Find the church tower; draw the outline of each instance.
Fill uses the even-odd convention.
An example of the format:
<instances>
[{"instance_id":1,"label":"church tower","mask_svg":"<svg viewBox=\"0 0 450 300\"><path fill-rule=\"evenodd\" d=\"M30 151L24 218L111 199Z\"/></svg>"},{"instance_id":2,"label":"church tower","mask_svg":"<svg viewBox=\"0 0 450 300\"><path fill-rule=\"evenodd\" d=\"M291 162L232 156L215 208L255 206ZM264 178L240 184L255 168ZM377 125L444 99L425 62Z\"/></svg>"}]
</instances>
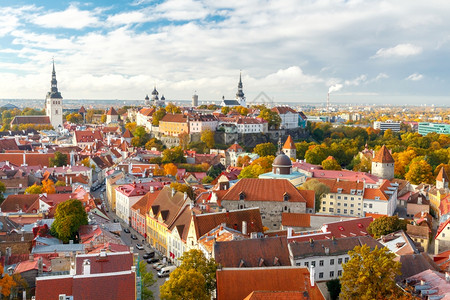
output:
<instances>
[{"instance_id":1,"label":"church tower","mask_svg":"<svg viewBox=\"0 0 450 300\"><path fill-rule=\"evenodd\" d=\"M394 167L395 161L389 151L384 144L379 151L375 154L375 151L374 153L374 157L372 160L372 174L381 178L390 180L394 178Z\"/></svg>"},{"instance_id":2,"label":"church tower","mask_svg":"<svg viewBox=\"0 0 450 300\"><path fill-rule=\"evenodd\" d=\"M291 159L296 159L296 147L291 136L289 135L282 149L283 152Z\"/></svg>"},{"instance_id":3,"label":"church tower","mask_svg":"<svg viewBox=\"0 0 450 300\"><path fill-rule=\"evenodd\" d=\"M238 85L238 90L236 94L236 100L239 102L240 106L246 107L246 99L243 92L243 86L241 78L241 74L240 73L240 77Z\"/></svg>"},{"instance_id":4,"label":"church tower","mask_svg":"<svg viewBox=\"0 0 450 300\"><path fill-rule=\"evenodd\" d=\"M63 108L62 101L63 99L59 90L58 92L54 60L53 63L53 67L51 85L51 90L47 93L45 106L46 110L46 114L49 118L52 125L55 130L62 129L63 127Z\"/></svg>"}]
</instances>

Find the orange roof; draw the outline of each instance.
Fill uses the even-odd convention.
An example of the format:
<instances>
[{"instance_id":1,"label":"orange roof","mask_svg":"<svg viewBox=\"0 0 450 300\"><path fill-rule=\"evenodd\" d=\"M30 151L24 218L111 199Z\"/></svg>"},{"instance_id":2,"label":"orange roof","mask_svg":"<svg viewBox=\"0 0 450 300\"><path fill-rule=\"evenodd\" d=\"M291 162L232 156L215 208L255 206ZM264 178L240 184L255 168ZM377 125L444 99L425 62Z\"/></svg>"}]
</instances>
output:
<instances>
[{"instance_id":1,"label":"orange roof","mask_svg":"<svg viewBox=\"0 0 450 300\"><path fill-rule=\"evenodd\" d=\"M245 298L254 291L298 291L308 295L310 299L324 299L324 298L317 285L311 286L310 281L310 275L308 269L304 267L273 267L269 268L224 268L216 272L217 284L217 300L240 299Z\"/></svg>"},{"instance_id":2,"label":"orange roof","mask_svg":"<svg viewBox=\"0 0 450 300\"><path fill-rule=\"evenodd\" d=\"M449 180L444 168L445 167L441 167L441 168L436 178L436 181L444 182L448 182Z\"/></svg>"},{"instance_id":3,"label":"orange roof","mask_svg":"<svg viewBox=\"0 0 450 300\"><path fill-rule=\"evenodd\" d=\"M372 160L372 162L385 163L393 163L395 162L391 154L384 144L378 152L377 152L375 156Z\"/></svg>"},{"instance_id":4,"label":"orange roof","mask_svg":"<svg viewBox=\"0 0 450 300\"><path fill-rule=\"evenodd\" d=\"M234 144L227 149L227 151L231 151L238 152L238 150L241 150L242 152L243 148L238 144L236 143Z\"/></svg>"},{"instance_id":5,"label":"orange roof","mask_svg":"<svg viewBox=\"0 0 450 300\"><path fill-rule=\"evenodd\" d=\"M134 136L129 129L126 129L126 130L123 135L124 138L133 138Z\"/></svg>"},{"instance_id":6,"label":"orange roof","mask_svg":"<svg viewBox=\"0 0 450 300\"><path fill-rule=\"evenodd\" d=\"M153 108L143 108L138 112L142 115L147 116L152 116L155 111L156 110L152 107Z\"/></svg>"},{"instance_id":7,"label":"orange roof","mask_svg":"<svg viewBox=\"0 0 450 300\"><path fill-rule=\"evenodd\" d=\"M378 219L382 217L386 217L387 215L382 214L370 213L366 213L365 216L367 217L371 217L375 220L376 219Z\"/></svg>"},{"instance_id":8,"label":"orange roof","mask_svg":"<svg viewBox=\"0 0 450 300\"><path fill-rule=\"evenodd\" d=\"M186 123L188 119L186 115L180 114L167 114L159 121L162 122L169 122L182 123Z\"/></svg>"},{"instance_id":9,"label":"orange roof","mask_svg":"<svg viewBox=\"0 0 450 300\"><path fill-rule=\"evenodd\" d=\"M245 298L244 300L304 300L305 298L302 292L298 291L254 291Z\"/></svg>"},{"instance_id":10,"label":"orange roof","mask_svg":"<svg viewBox=\"0 0 450 300\"><path fill-rule=\"evenodd\" d=\"M357 181L344 180L320 178L309 178L306 180L316 180L326 185L330 188L330 193L338 193L338 189L342 189L340 193L345 194L351 194L351 190L356 190L355 191L360 190L360 191L364 190L364 182L362 181L359 182Z\"/></svg>"},{"instance_id":11,"label":"orange roof","mask_svg":"<svg viewBox=\"0 0 450 300\"><path fill-rule=\"evenodd\" d=\"M283 226L296 227L310 227L310 214L300 213L282 213L282 224Z\"/></svg>"},{"instance_id":12,"label":"orange roof","mask_svg":"<svg viewBox=\"0 0 450 300\"><path fill-rule=\"evenodd\" d=\"M112 107L107 111L106 115L118 115L117 111Z\"/></svg>"},{"instance_id":13,"label":"orange roof","mask_svg":"<svg viewBox=\"0 0 450 300\"><path fill-rule=\"evenodd\" d=\"M296 147L291 136L289 135L283 147L283 149L296 149Z\"/></svg>"}]
</instances>

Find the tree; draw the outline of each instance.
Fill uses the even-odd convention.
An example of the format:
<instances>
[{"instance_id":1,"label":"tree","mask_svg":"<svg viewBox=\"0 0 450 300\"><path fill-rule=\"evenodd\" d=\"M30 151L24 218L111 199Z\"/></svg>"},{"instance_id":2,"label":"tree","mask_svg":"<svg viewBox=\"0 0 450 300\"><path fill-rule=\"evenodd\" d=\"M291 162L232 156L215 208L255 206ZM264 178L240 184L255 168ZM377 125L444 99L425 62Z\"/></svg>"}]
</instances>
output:
<instances>
[{"instance_id":1,"label":"tree","mask_svg":"<svg viewBox=\"0 0 450 300\"><path fill-rule=\"evenodd\" d=\"M329 154L328 153L328 149L326 146L320 145L312 145L314 146L310 146L309 150L306 151L305 155L305 159L307 163L309 163L317 165L321 164L321 162L327 158Z\"/></svg>"},{"instance_id":2,"label":"tree","mask_svg":"<svg viewBox=\"0 0 450 300\"><path fill-rule=\"evenodd\" d=\"M153 293L150 289L150 288L156 281L153 277L153 273L147 271L147 264L145 260L139 262L139 271L141 279L141 287L142 285L141 294L141 299L145 300L149 300L154 299Z\"/></svg>"},{"instance_id":3,"label":"tree","mask_svg":"<svg viewBox=\"0 0 450 300\"><path fill-rule=\"evenodd\" d=\"M125 128L129 130L130 132L134 132L137 126L137 123L135 122L130 122L125 124Z\"/></svg>"},{"instance_id":4,"label":"tree","mask_svg":"<svg viewBox=\"0 0 450 300\"><path fill-rule=\"evenodd\" d=\"M322 168L325 170L341 170L341 165L337 162L338 161L331 156L326 159L322 161Z\"/></svg>"},{"instance_id":5,"label":"tree","mask_svg":"<svg viewBox=\"0 0 450 300\"><path fill-rule=\"evenodd\" d=\"M377 219L370 223L368 227L368 231L374 238L378 238L384 235L400 230L406 230L407 225L407 221L399 219L397 215L393 216L383 216Z\"/></svg>"},{"instance_id":6,"label":"tree","mask_svg":"<svg viewBox=\"0 0 450 300\"><path fill-rule=\"evenodd\" d=\"M209 129L205 129L207 130L202 131L201 136L201 141L205 143L208 148L213 148L215 144L215 140L214 139L215 133Z\"/></svg>"},{"instance_id":7,"label":"tree","mask_svg":"<svg viewBox=\"0 0 450 300\"><path fill-rule=\"evenodd\" d=\"M279 128L279 127L281 123L281 117L275 112L270 109L266 108L262 109L260 112L259 118L260 117L268 122L269 129L270 128Z\"/></svg>"},{"instance_id":8,"label":"tree","mask_svg":"<svg viewBox=\"0 0 450 300\"><path fill-rule=\"evenodd\" d=\"M68 164L68 160L67 155L62 153L58 151L56 151L54 155L54 157L50 157L49 160L49 165L52 167L59 167L64 166Z\"/></svg>"},{"instance_id":9,"label":"tree","mask_svg":"<svg viewBox=\"0 0 450 300\"><path fill-rule=\"evenodd\" d=\"M176 165L173 164L173 163L169 163L164 165L164 171L166 175L176 176L177 174L178 169L177 169Z\"/></svg>"},{"instance_id":10,"label":"tree","mask_svg":"<svg viewBox=\"0 0 450 300\"><path fill-rule=\"evenodd\" d=\"M328 291L330 295L331 300L337 300L341 291L341 287L340 280L338 279L333 279L331 280L326 282L326 284Z\"/></svg>"},{"instance_id":11,"label":"tree","mask_svg":"<svg viewBox=\"0 0 450 300\"><path fill-rule=\"evenodd\" d=\"M82 204L82 202L76 199L70 199L66 201L61 203L57 206L55 215L55 219L52 225L51 230L52 234L66 243L71 239L75 239L78 228L82 225L87 225L88 223L87 214Z\"/></svg>"},{"instance_id":12,"label":"tree","mask_svg":"<svg viewBox=\"0 0 450 300\"><path fill-rule=\"evenodd\" d=\"M269 142L267 143L263 143L259 144L254 147L253 152L257 154L261 157L268 156L270 155L275 156L277 151L277 149L275 145L273 143Z\"/></svg>"},{"instance_id":13,"label":"tree","mask_svg":"<svg viewBox=\"0 0 450 300\"><path fill-rule=\"evenodd\" d=\"M183 150L182 151L181 147L175 147L173 148L164 150L162 154L162 162L165 163L170 163L168 162L177 163L182 163L186 161Z\"/></svg>"},{"instance_id":14,"label":"tree","mask_svg":"<svg viewBox=\"0 0 450 300\"><path fill-rule=\"evenodd\" d=\"M227 115L229 113L230 109L230 107L224 106L221 108L221 113L225 115Z\"/></svg>"},{"instance_id":15,"label":"tree","mask_svg":"<svg viewBox=\"0 0 450 300\"><path fill-rule=\"evenodd\" d=\"M169 103L165 108L166 112L169 113L173 114L177 114L181 113L181 112L180 108L173 104L174 103Z\"/></svg>"},{"instance_id":16,"label":"tree","mask_svg":"<svg viewBox=\"0 0 450 300\"><path fill-rule=\"evenodd\" d=\"M183 193L187 193L190 199L194 199L194 193L192 187L186 184L184 184L176 182L172 182L170 185L170 188L176 189L175 190Z\"/></svg>"},{"instance_id":17,"label":"tree","mask_svg":"<svg viewBox=\"0 0 450 300\"><path fill-rule=\"evenodd\" d=\"M350 260L343 265L343 274L340 280L341 284L341 290L340 297L343 299L360 299L364 300L375 299L386 299L397 293L397 289L395 279L396 276L401 274L401 263L393 260L397 256L386 248L378 249L377 246L372 251L369 246L365 245L360 246L356 246L353 250L349 252Z\"/></svg>"},{"instance_id":18,"label":"tree","mask_svg":"<svg viewBox=\"0 0 450 300\"><path fill-rule=\"evenodd\" d=\"M189 140L190 140L190 136L187 132L183 132L178 135L179 140L179 144L182 149L185 150L188 148Z\"/></svg>"},{"instance_id":19,"label":"tree","mask_svg":"<svg viewBox=\"0 0 450 300\"><path fill-rule=\"evenodd\" d=\"M66 186L66 183L60 180L59 180L55 183L55 187L59 187Z\"/></svg>"},{"instance_id":20,"label":"tree","mask_svg":"<svg viewBox=\"0 0 450 300\"><path fill-rule=\"evenodd\" d=\"M239 156L236 163L237 167L244 167L249 165L250 163L250 157L246 155L244 156Z\"/></svg>"},{"instance_id":21,"label":"tree","mask_svg":"<svg viewBox=\"0 0 450 300\"><path fill-rule=\"evenodd\" d=\"M145 127L141 126L137 126L134 131L133 133L134 137L133 137L131 142L134 147L141 147L145 145L149 140L149 134L146 132Z\"/></svg>"},{"instance_id":22,"label":"tree","mask_svg":"<svg viewBox=\"0 0 450 300\"><path fill-rule=\"evenodd\" d=\"M41 192L43 193L52 194L56 193L55 186L54 182L52 180L48 179L42 181L42 187Z\"/></svg>"},{"instance_id":23,"label":"tree","mask_svg":"<svg viewBox=\"0 0 450 300\"><path fill-rule=\"evenodd\" d=\"M316 179L310 179L304 183L298 188L301 190L313 190L315 193L315 210L317 213L320 209L322 195L326 194L330 192L330 190L329 186L328 186Z\"/></svg>"},{"instance_id":24,"label":"tree","mask_svg":"<svg viewBox=\"0 0 450 300\"><path fill-rule=\"evenodd\" d=\"M4 194L6 191L6 186L1 180L0 182L0 205L3 202L4 198Z\"/></svg>"},{"instance_id":25,"label":"tree","mask_svg":"<svg viewBox=\"0 0 450 300\"><path fill-rule=\"evenodd\" d=\"M83 122L83 116L81 114L77 113L71 113L66 116L66 119L69 123L80 124Z\"/></svg>"},{"instance_id":26,"label":"tree","mask_svg":"<svg viewBox=\"0 0 450 300\"><path fill-rule=\"evenodd\" d=\"M205 176L204 178L203 176L202 183L204 184L208 184L210 183L215 179L210 176Z\"/></svg>"},{"instance_id":27,"label":"tree","mask_svg":"<svg viewBox=\"0 0 450 300\"><path fill-rule=\"evenodd\" d=\"M155 138L151 138L145 145L145 149L150 150L153 148L156 148L157 151L162 151L164 150L164 146L161 141Z\"/></svg>"},{"instance_id":28,"label":"tree","mask_svg":"<svg viewBox=\"0 0 450 300\"><path fill-rule=\"evenodd\" d=\"M275 156L271 155L267 156L260 157L252 162L252 165L257 165L261 166L263 173L266 173L271 171L272 169L273 162L275 158Z\"/></svg>"},{"instance_id":29,"label":"tree","mask_svg":"<svg viewBox=\"0 0 450 300\"><path fill-rule=\"evenodd\" d=\"M413 160L410 165L409 167L409 171L406 173L405 177L411 184L415 184L415 185L423 183L432 183L434 179L431 166L424 160L419 160L415 161Z\"/></svg>"},{"instance_id":30,"label":"tree","mask_svg":"<svg viewBox=\"0 0 450 300\"><path fill-rule=\"evenodd\" d=\"M166 114L166 110L163 108L159 108L152 116L152 125L155 126L159 126L159 122Z\"/></svg>"},{"instance_id":31,"label":"tree","mask_svg":"<svg viewBox=\"0 0 450 300\"><path fill-rule=\"evenodd\" d=\"M42 186L35 183L31 186L27 187L25 190L25 194L41 194L42 192Z\"/></svg>"},{"instance_id":32,"label":"tree","mask_svg":"<svg viewBox=\"0 0 450 300\"><path fill-rule=\"evenodd\" d=\"M161 299L165 300L180 299L192 300L197 299L210 299L211 295L215 288L217 264L215 263L214 259L206 259L202 251L193 248L192 250L185 252L181 258L181 265L171 273L169 280L164 283L160 288L161 295Z\"/></svg>"},{"instance_id":33,"label":"tree","mask_svg":"<svg viewBox=\"0 0 450 300\"><path fill-rule=\"evenodd\" d=\"M297 159L301 159L301 160L305 159L305 154L307 150L308 150L311 145L311 143L307 143L306 141L303 141L299 143L295 143L296 149L296 153Z\"/></svg>"},{"instance_id":34,"label":"tree","mask_svg":"<svg viewBox=\"0 0 450 300\"><path fill-rule=\"evenodd\" d=\"M11 290L16 284L16 283L10 275L6 273L4 275L3 272L4 270L3 265L0 264L0 287L2 287L1 291L1 295L2 295L6 297L10 296Z\"/></svg>"},{"instance_id":35,"label":"tree","mask_svg":"<svg viewBox=\"0 0 450 300\"><path fill-rule=\"evenodd\" d=\"M107 118L105 114L104 113L101 117L101 118L100 122L104 124L105 123L106 123Z\"/></svg>"},{"instance_id":36,"label":"tree","mask_svg":"<svg viewBox=\"0 0 450 300\"><path fill-rule=\"evenodd\" d=\"M248 166L243 168L238 176L239 179L246 178L258 178L261 174L265 173L263 169L260 165L254 164L256 165L252 164Z\"/></svg>"}]
</instances>

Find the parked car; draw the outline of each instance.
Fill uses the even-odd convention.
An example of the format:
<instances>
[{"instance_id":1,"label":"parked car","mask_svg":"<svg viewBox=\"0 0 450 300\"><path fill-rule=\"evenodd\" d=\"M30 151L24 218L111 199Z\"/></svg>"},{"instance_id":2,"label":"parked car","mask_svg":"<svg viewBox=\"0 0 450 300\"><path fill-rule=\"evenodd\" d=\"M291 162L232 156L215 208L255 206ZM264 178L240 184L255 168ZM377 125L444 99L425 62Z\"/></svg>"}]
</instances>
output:
<instances>
[{"instance_id":1,"label":"parked car","mask_svg":"<svg viewBox=\"0 0 450 300\"><path fill-rule=\"evenodd\" d=\"M159 266L164 265L166 265L164 263L160 262L153 264L152 268L153 267L155 269L157 269Z\"/></svg>"},{"instance_id":2,"label":"parked car","mask_svg":"<svg viewBox=\"0 0 450 300\"><path fill-rule=\"evenodd\" d=\"M123 231L126 233L130 233L130 230L128 228L124 228Z\"/></svg>"},{"instance_id":3,"label":"parked car","mask_svg":"<svg viewBox=\"0 0 450 300\"><path fill-rule=\"evenodd\" d=\"M139 244L136 244L136 248L139 250L144 250L144 249L143 245Z\"/></svg>"},{"instance_id":4,"label":"parked car","mask_svg":"<svg viewBox=\"0 0 450 300\"><path fill-rule=\"evenodd\" d=\"M176 268L176 266L169 266L162 268L157 274L159 278L169 276L171 272L175 270Z\"/></svg>"},{"instance_id":5,"label":"parked car","mask_svg":"<svg viewBox=\"0 0 450 300\"><path fill-rule=\"evenodd\" d=\"M131 234L131 239L136 240L138 239L136 235L135 234Z\"/></svg>"},{"instance_id":6,"label":"parked car","mask_svg":"<svg viewBox=\"0 0 450 300\"><path fill-rule=\"evenodd\" d=\"M156 270L159 271L163 268L167 266L165 263L160 264L159 266L157 266Z\"/></svg>"},{"instance_id":7,"label":"parked car","mask_svg":"<svg viewBox=\"0 0 450 300\"><path fill-rule=\"evenodd\" d=\"M158 259L154 257L152 258L147 259L147 263L150 264L159 262L159 259Z\"/></svg>"},{"instance_id":8,"label":"parked car","mask_svg":"<svg viewBox=\"0 0 450 300\"><path fill-rule=\"evenodd\" d=\"M154 258L155 256L155 252L147 252L149 253L145 253L143 256L144 259Z\"/></svg>"}]
</instances>

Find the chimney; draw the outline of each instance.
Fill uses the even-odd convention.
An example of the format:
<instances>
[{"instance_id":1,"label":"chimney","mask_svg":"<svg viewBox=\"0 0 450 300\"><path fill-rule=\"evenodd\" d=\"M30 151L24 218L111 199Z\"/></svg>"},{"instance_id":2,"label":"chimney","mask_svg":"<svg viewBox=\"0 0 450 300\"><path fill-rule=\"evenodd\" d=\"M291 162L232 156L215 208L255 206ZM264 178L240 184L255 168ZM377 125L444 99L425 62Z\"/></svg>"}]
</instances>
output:
<instances>
[{"instance_id":1,"label":"chimney","mask_svg":"<svg viewBox=\"0 0 450 300\"><path fill-rule=\"evenodd\" d=\"M173 187L171 190L171 196L173 197L175 195L176 191Z\"/></svg>"},{"instance_id":2,"label":"chimney","mask_svg":"<svg viewBox=\"0 0 450 300\"><path fill-rule=\"evenodd\" d=\"M422 198L420 195L418 198L418 204L421 205L422 203Z\"/></svg>"},{"instance_id":3,"label":"chimney","mask_svg":"<svg viewBox=\"0 0 450 300\"><path fill-rule=\"evenodd\" d=\"M247 223L246 221L242 221L242 233L245 235L247 235Z\"/></svg>"},{"instance_id":4,"label":"chimney","mask_svg":"<svg viewBox=\"0 0 450 300\"><path fill-rule=\"evenodd\" d=\"M340 180L339 176L337 179L337 182L341 181Z\"/></svg>"},{"instance_id":5,"label":"chimney","mask_svg":"<svg viewBox=\"0 0 450 300\"><path fill-rule=\"evenodd\" d=\"M287 229L287 238L291 238L293 234L293 228L289 227Z\"/></svg>"},{"instance_id":6,"label":"chimney","mask_svg":"<svg viewBox=\"0 0 450 300\"><path fill-rule=\"evenodd\" d=\"M40 257L38 259L38 273L39 275L43 273L43 259L44 258Z\"/></svg>"},{"instance_id":7,"label":"chimney","mask_svg":"<svg viewBox=\"0 0 450 300\"><path fill-rule=\"evenodd\" d=\"M150 192L153 193L154 193L154 187L152 186L150 186Z\"/></svg>"},{"instance_id":8,"label":"chimney","mask_svg":"<svg viewBox=\"0 0 450 300\"><path fill-rule=\"evenodd\" d=\"M329 247L325 247L324 250L325 250L325 254L328 255L329 255L329 249L330 251Z\"/></svg>"},{"instance_id":9,"label":"chimney","mask_svg":"<svg viewBox=\"0 0 450 300\"><path fill-rule=\"evenodd\" d=\"M34 261L34 257L33 254L30 253L29 256L29 261L32 262Z\"/></svg>"},{"instance_id":10,"label":"chimney","mask_svg":"<svg viewBox=\"0 0 450 300\"><path fill-rule=\"evenodd\" d=\"M90 273L90 264L91 264L89 259L85 259L83 262L83 275L89 275Z\"/></svg>"},{"instance_id":11,"label":"chimney","mask_svg":"<svg viewBox=\"0 0 450 300\"><path fill-rule=\"evenodd\" d=\"M312 265L310 268L310 283L313 288L315 285L315 278L314 280L315 274L315 269Z\"/></svg>"},{"instance_id":12,"label":"chimney","mask_svg":"<svg viewBox=\"0 0 450 300\"><path fill-rule=\"evenodd\" d=\"M185 201L188 197L187 192L184 192L184 199Z\"/></svg>"}]
</instances>

